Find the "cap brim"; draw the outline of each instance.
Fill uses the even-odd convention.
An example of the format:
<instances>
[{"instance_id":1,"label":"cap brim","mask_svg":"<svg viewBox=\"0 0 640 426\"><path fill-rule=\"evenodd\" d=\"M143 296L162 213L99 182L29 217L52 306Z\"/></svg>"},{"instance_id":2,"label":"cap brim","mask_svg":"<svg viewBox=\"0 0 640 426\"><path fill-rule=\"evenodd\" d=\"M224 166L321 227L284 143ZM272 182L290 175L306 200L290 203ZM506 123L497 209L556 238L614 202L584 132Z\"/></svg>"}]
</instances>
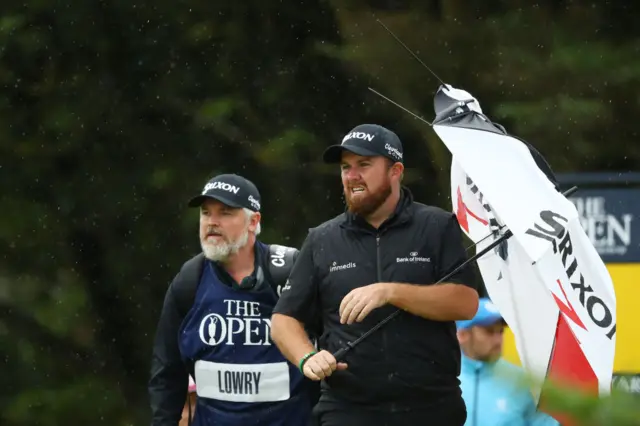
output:
<instances>
[{"instance_id":1,"label":"cap brim","mask_svg":"<svg viewBox=\"0 0 640 426\"><path fill-rule=\"evenodd\" d=\"M489 316L479 321L472 325L483 326L490 326L500 322L506 324L506 322L502 316L498 315L494 316Z\"/></svg>"},{"instance_id":2,"label":"cap brim","mask_svg":"<svg viewBox=\"0 0 640 426\"><path fill-rule=\"evenodd\" d=\"M472 327L477 326L484 327L493 325L497 323L502 322L506 326L508 325L502 316L498 315L490 315L492 316L487 316L483 318L477 319L458 321L456 323L458 329L468 329Z\"/></svg>"},{"instance_id":3,"label":"cap brim","mask_svg":"<svg viewBox=\"0 0 640 426\"><path fill-rule=\"evenodd\" d=\"M211 199L216 200L230 207L237 208L242 208L244 207L224 197L217 195L198 195L189 200L188 205L190 207L200 207L206 199Z\"/></svg>"},{"instance_id":4,"label":"cap brim","mask_svg":"<svg viewBox=\"0 0 640 426\"><path fill-rule=\"evenodd\" d=\"M360 147L355 146L333 145L325 150L323 154L323 159L325 163L339 163L342 158L342 154L344 151L348 151L358 155L365 156L383 156L380 153Z\"/></svg>"}]
</instances>

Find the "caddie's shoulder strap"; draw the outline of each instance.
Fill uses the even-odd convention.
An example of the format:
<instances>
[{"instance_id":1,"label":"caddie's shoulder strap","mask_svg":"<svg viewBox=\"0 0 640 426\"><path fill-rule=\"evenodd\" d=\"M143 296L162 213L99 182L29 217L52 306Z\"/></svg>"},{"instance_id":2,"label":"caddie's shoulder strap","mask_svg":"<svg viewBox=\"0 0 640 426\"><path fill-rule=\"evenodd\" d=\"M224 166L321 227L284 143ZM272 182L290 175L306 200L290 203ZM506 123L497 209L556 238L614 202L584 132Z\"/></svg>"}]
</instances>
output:
<instances>
[{"instance_id":1,"label":"caddie's shoulder strap","mask_svg":"<svg viewBox=\"0 0 640 426\"><path fill-rule=\"evenodd\" d=\"M184 318L191 308L193 304L204 266L204 262L205 258L202 252L185 262L179 273L176 277L172 285L177 304L181 317Z\"/></svg>"},{"instance_id":2,"label":"caddie's shoulder strap","mask_svg":"<svg viewBox=\"0 0 640 426\"><path fill-rule=\"evenodd\" d=\"M172 285L179 312L182 318L186 316L193 304L198 286L201 278L205 259L204 254L201 253L186 261L174 281ZM286 283L295 261L298 255L299 250L295 248L279 245L269 245L267 261L267 273L273 289L279 297L283 286L287 284Z\"/></svg>"},{"instance_id":3,"label":"caddie's shoulder strap","mask_svg":"<svg viewBox=\"0 0 640 426\"><path fill-rule=\"evenodd\" d=\"M267 268L269 277L273 287L279 297L283 286L285 286L299 252L298 249L286 246L273 244L269 245L268 254L268 263Z\"/></svg>"}]
</instances>

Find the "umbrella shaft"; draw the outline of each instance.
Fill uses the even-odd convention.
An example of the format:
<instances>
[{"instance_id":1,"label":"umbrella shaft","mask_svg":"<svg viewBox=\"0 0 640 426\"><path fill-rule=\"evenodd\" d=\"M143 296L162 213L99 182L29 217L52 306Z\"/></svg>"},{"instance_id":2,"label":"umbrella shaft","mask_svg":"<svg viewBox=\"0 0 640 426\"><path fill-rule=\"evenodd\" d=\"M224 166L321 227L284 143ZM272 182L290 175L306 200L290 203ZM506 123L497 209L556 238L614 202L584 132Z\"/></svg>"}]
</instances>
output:
<instances>
[{"instance_id":1,"label":"umbrella shaft","mask_svg":"<svg viewBox=\"0 0 640 426\"><path fill-rule=\"evenodd\" d=\"M337 361L340 361L346 354L350 350L362 341L400 314L401 310L397 309L366 332L353 342L349 342L342 348L337 351L334 356ZM505 241L513 235L510 229L485 248L459 265L453 270L433 284L441 284L450 278L457 272L471 262L475 261L497 246L504 241ZM572 194L578 189L575 186L562 193L566 197Z\"/></svg>"}]
</instances>

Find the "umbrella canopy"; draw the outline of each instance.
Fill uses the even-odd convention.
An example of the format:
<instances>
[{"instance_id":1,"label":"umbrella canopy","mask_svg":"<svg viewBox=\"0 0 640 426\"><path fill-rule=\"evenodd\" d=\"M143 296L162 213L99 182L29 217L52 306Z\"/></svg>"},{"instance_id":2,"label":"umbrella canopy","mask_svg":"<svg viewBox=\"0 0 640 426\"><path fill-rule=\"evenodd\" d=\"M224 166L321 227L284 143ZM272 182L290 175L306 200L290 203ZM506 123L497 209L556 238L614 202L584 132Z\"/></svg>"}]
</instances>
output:
<instances>
[{"instance_id":1,"label":"umbrella canopy","mask_svg":"<svg viewBox=\"0 0 640 426\"><path fill-rule=\"evenodd\" d=\"M451 185L453 206L462 229L477 245L478 252L509 230L514 236L477 261L489 294L514 332L517 348L525 369L539 377L553 378L579 384L603 395L610 393L616 337L616 300L612 280L604 264L582 227L575 206L558 191L544 159L526 143L507 134L504 128L493 123L484 115L477 100L466 91L444 85L439 88L434 101L436 117L432 127L452 154ZM533 395L540 398L540 388L536 388Z\"/></svg>"},{"instance_id":2,"label":"umbrella canopy","mask_svg":"<svg viewBox=\"0 0 640 426\"><path fill-rule=\"evenodd\" d=\"M556 329L560 311L547 288L539 283L537 273L521 243L517 239L511 238L478 259L477 263L489 296L499 309L507 324L512 328L518 353L525 369L536 377L545 377L554 347ZM481 194L471 183L468 176L457 161L453 161L451 175L452 199L456 215L463 231L475 243L478 253L506 232L503 222L487 211L488 203L482 204L477 194ZM535 400L539 398L540 388L536 387L532 390ZM485 237L492 234L490 238Z\"/></svg>"}]
</instances>

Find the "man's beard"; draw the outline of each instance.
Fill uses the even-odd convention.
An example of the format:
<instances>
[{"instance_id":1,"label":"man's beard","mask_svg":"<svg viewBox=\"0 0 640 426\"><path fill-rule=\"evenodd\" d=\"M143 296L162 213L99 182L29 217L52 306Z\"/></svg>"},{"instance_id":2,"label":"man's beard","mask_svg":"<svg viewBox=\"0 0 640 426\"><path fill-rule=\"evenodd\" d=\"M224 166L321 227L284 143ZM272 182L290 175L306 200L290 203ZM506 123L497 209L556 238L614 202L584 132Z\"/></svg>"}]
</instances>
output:
<instances>
[{"instance_id":1,"label":"man's beard","mask_svg":"<svg viewBox=\"0 0 640 426\"><path fill-rule=\"evenodd\" d=\"M492 363L497 361L501 358L502 354L502 349L495 348L491 348L493 349L488 353L481 357L479 357L479 360L489 363Z\"/></svg>"},{"instance_id":2,"label":"man's beard","mask_svg":"<svg viewBox=\"0 0 640 426\"><path fill-rule=\"evenodd\" d=\"M349 212L364 217L368 216L376 211L388 198L392 192L390 181L386 180L383 184L376 192L372 192L368 195L364 197L359 196L354 198L351 192L351 186L358 186L356 185L350 185L344 192L346 204Z\"/></svg>"},{"instance_id":3,"label":"man's beard","mask_svg":"<svg viewBox=\"0 0 640 426\"><path fill-rule=\"evenodd\" d=\"M232 255L238 253L239 250L247 244L249 235L248 227L235 241L230 241L224 236L222 236L223 241L221 241L214 243L205 240L201 240L201 246L204 254L207 259L218 262L224 262Z\"/></svg>"}]
</instances>

